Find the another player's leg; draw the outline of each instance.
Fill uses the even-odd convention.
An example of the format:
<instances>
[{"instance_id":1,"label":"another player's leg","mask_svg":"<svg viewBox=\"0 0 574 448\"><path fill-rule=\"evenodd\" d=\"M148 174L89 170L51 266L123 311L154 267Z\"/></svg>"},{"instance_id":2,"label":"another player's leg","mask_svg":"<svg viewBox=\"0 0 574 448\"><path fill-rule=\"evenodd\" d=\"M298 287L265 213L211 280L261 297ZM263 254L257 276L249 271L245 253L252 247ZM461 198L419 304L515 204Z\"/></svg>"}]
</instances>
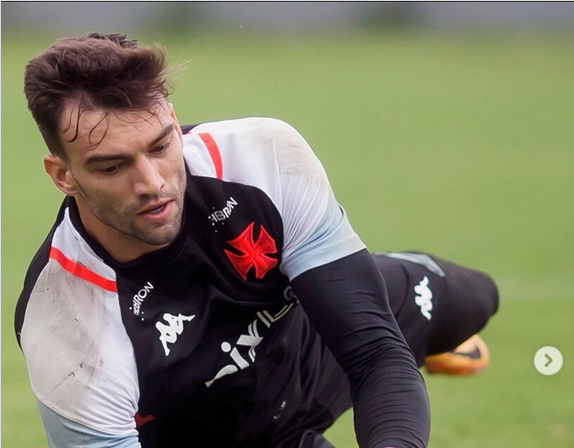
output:
<instances>
[{"instance_id":1,"label":"another player's leg","mask_svg":"<svg viewBox=\"0 0 574 448\"><path fill-rule=\"evenodd\" d=\"M490 360L487 347L476 334L484 327L491 316L496 312L498 305L498 291L495 284L488 275L427 254L410 253L378 253L373 255L375 262L384 276L388 291L391 307L399 325L420 367L424 365L433 373L465 375L477 372L485 368Z\"/></svg>"}]
</instances>

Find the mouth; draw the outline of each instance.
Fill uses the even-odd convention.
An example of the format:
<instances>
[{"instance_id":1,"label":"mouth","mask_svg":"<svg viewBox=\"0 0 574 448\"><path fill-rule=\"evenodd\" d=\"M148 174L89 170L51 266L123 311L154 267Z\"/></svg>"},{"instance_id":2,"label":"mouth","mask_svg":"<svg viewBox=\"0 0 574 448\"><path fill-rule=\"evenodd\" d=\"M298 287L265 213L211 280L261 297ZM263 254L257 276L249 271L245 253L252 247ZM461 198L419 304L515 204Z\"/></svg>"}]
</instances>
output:
<instances>
[{"instance_id":1,"label":"mouth","mask_svg":"<svg viewBox=\"0 0 574 448\"><path fill-rule=\"evenodd\" d=\"M169 200L164 202L151 205L146 207L145 209L138 213L137 215L145 218L154 220L163 218L169 214L169 210L171 207L173 201Z\"/></svg>"}]
</instances>

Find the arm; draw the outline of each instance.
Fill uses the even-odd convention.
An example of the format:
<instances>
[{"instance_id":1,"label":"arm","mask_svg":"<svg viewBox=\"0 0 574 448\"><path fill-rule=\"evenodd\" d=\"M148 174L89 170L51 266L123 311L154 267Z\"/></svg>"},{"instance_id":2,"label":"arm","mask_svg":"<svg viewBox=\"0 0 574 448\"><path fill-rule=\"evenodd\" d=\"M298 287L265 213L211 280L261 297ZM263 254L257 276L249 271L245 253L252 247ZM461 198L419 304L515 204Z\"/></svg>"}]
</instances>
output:
<instances>
[{"instance_id":1,"label":"arm","mask_svg":"<svg viewBox=\"0 0 574 448\"><path fill-rule=\"evenodd\" d=\"M25 359L33 392L37 399L50 447L138 447L134 417L139 397L138 377L133 347L122 323L117 292L102 287L65 269L59 260L49 254L54 247L69 259L93 272L98 272L108 279L115 279L113 272L99 261L87 244L83 244L73 231L67 209L41 250L41 256L35 258L25 282L25 287L18 304L16 330Z\"/></svg>"},{"instance_id":2,"label":"arm","mask_svg":"<svg viewBox=\"0 0 574 448\"><path fill-rule=\"evenodd\" d=\"M294 290L314 325L349 377L354 408L355 427L360 447L425 447L428 440L430 428L429 404L424 383L410 352L390 310L383 281L368 252L364 250L339 260L307 271L292 280Z\"/></svg>"},{"instance_id":3,"label":"arm","mask_svg":"<svg viewBox=\"0 0 574 448\"><path fill-rule=\"evenodd\" d=\"M357 437L361 448L406 447L423 447L427 444L430 424L428 399L424 383L413 358L390 310L384 281L362 242L353 230L344 211L337 202L324 169L306 141L294 129L283 123L272 122L269 126L273 136L272 142L280 181L280 197L275 199L283 216L285 237L281 269L288 276L297 295L311 321L349 377L354 407Z\"/></svg>"},{"instance_id":4,"label":"arm","mask_svg":"<svg viewBox=\"0 0 574 448\"><path fill-rule=\"evenodd\" d=\"M40 402L38 400L38 404L49 447L54 448L62 447L73 448L87 447L94 448L141 448L136 432L124 435L113 435L102 432L72 421L58 414Z\"/></svg>"}]
</instances>

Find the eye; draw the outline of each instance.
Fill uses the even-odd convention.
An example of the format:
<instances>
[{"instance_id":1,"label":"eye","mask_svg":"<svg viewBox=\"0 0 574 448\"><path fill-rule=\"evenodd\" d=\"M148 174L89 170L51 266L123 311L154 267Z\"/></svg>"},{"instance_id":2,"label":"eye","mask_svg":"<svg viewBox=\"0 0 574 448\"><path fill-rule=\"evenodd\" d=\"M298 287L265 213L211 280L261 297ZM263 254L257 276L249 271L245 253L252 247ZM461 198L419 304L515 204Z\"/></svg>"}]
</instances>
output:
<instances>
[{"instance_id":1,"label":"eye","mask_svg":"<svg viewBox=\"0 0 574 448\"><path fill-rule=\"evenodd\" d=\"M170 140L166 142L153 148L151 151L152 153L156 154L160 154L164 152L169 148L171 144L171 140Z\"/></svg>"},{"instance_id":2,"label":"eye","mask_svg":"<svg viewBox=\"0 0 574 448\"><path fill-rule=\"evenodd\" d=\"M99 168L98 170L101 174L110 175L116 173L119 169L119 165L109 165L111 166L107 166Z\"/></svg>"}]
</instances>

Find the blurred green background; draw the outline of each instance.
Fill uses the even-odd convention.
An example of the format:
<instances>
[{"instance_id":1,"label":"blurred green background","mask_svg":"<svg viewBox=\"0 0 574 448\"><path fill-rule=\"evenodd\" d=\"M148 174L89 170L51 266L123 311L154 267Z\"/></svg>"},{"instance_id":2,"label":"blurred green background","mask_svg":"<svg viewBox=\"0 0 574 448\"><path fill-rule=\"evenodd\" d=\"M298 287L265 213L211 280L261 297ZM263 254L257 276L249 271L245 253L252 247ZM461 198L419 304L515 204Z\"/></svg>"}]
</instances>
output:
<instances>
[{"instance_id":1,"label":"blurred green background","mask_svg":"<svg viewBox=\"0 0 574 448\"><path fill-rule=\"evenodd\" d=\"M433 420L430 448L574 447L574 284L574 34L571 22L562 21L556 26L485 19L443 23L413 7L392 5L343 15L317 27L284 11L262 2L274 20L281 14L293 21L290 28L279 22L250 20L249 11L216 18L203 4L170 3L137 23L108 15L107 20L76 4L51 4L61 18L52 28L38 25L2 2L2 295L2 447L47 447L23 360L13 334L13 312L27 265L52 223L62 197L42 170L43 143L26 108L22 90L22 74L27 61L59 37L95 31L122 31L146 44L160 43L168 49L169 63L182 66L175 77L176 92L171 96L181 124L246 116L274 116L290 122L306 137L325 165L339 201L344 205L354 226L371 250L423 250L492 274L501 291L501 309L482 334L491 349L492 366L475 378L447 378L425 374L432 402ZM554 376L543 376L534 369L533 358L539 347L556 346L564 356L564 368ZM356 448L349 412L327 434L338 448Z\"/></svg>"}]
</instances>

